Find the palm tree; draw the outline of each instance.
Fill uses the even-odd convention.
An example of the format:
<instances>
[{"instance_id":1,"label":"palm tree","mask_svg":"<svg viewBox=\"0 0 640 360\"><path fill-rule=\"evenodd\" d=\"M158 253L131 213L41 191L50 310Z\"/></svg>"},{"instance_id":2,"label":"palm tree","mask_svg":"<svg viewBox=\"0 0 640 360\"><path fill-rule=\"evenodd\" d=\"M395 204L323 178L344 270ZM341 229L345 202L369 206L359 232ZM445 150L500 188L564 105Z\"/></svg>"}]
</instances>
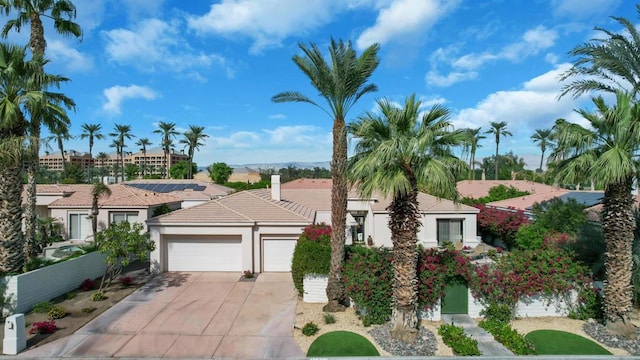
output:
<instances>
[{"instance_id":1,"label":"palm tree","mask_svg":"<svg viewBox=\"0 0 640 360\"><path fill-rule=\"evenodd\" d=\"M103 152L99 152L96 156L96 159L99 161L100 165L100 172L101 176L105 176L105 161L109 159L109 155L107 153ZM101 181L99 182L102 182L102 178Z\"/></svg>"},{"instance_id":2,"label":"palm tree","mask_svg":"<svg viewBox=\"0 0 640 360\"><path fill-rule=\"evenodd\" d=\"M544 156L547 146L552 146L554 145L551 139L554 132L550 129L536 129L534 134L531 137L532 141L538 144L541 150L541 158L539 168L541 172L544 160Z\"/></svg>"},{"instance_id":3,"label":"palm tree","mask_svg":"<svg viewBox=\"0 0 640 360\"><path fill-rule=\"evenodd\" d=\"M54 125L51 130L52 135L46 138L46 141L51 141L55 140L59 151L60 151L62 159L62 178L66 178L66 164L67 164L65 156L67 151L64 148L64 143L72 138L69 132L66 124L60 123L61 124Z\"/></svg>"},{"instance_id":4,"label":"palm tree","mask_svg":"<svg viewBox=\"0 0 640 360\"><path fill-rule=\"evenodd\" d=\"M454 131L448 119L449 110L440 105L435 105L426 113L422 113L421 102L413 94L405 100L404 107L400 108L386 98L378 101L379 113L370 112L360 118L348 128L358 141L355 148L355 154L349 161L349 181L357 186L362 196L369 199L375 191L393 199L387 208L390 217L388 223L393 244L393 258L392 262L394 273L392 325L392 336L410 342L417 334L418 321L417 312L417 233L421 223L418 199L419 189L426 190L430 193L452 199L457 198L455 172L465 168L465 163L454 156L450 148L461 144L466 135L461 131Z\"/></svg>"},{"instance_id":5,"label":"palm tree","mask_svg":"<svg viewBox=\"0 0 640 360\"><path fill-rule=\"evenodd\" d=\"M635 222L633 214L634 200L632 190L633 183L640 169L640 165L636 156L640 148L640 105L634 102L632 94L617 92L615 106L609 107L601 96L592 99L597 111L593 113L583 109L578 111L589 123L591 127L587 128L564 121L557 121L554 127L557 133L557 148L551 156L557 160L556 180L562 183L574 183L593 178L605 188L602 216L603 230L606 248L605 257L604 314L607 329L614 334L636 338L636 331L631 321L633 294L631 282L632 266L632 245L634 237ZM558 160L561 153L567 156L564 160Z\"/></svg>"},{"instance_id":6,"label":"palm tree","mask_svg":"<svg viewBox=\"0 0 640 360\"><path fill-rule=\"evenodd\" d=\"M344 248L346 229L347 201L348 184L345 177L347 157L347 137L345 120L349 109L364 95L377 90L377 86L367 81L379 64L378 54L379 44L371 45L358 57L350 42L336 41L332 38L329 48L330 61L326 61L320 49L313 42L309 45L298 44L305 56L295 55L292 60L304 74L310 79L312 84L326 102L329 109L323 107L300 92L294 91L282 92L272 97L273 102L305 102L318 107L333 119L333 143L331 169L332 170L331 219L332 230L331 239L332 254L327 289L328 304L324 307L327 312L343 311L349 302L345 294L341 268L344 256Z\"/></svg>"},{"instance_id":7,"label":"palm tree","mask_svg":"<svg viewBox=\"0 0 640 360\"><path fill-rule=\"evenodd\" d=\"M158 124L158 129L154 130L154 133L161 134L162 136L161 146L163 147L165 162L165 178L169 178L170 164L169 157L170 151L172 144L172 140L175 136L179 134L176 130L176 124L172 122L168 122L160 121Z\"/></svg>"},{"instance_id":8,"label":"palm tree","mask_svg":"<svg viewBox=\"0 0 640 360\"><path fill-rule=\"evenodd\" d=\"M29 45L32 55L32 59L40 59L38 72L44 73L46 41L41 16L54 20L54 31L64 36L72 36L79 38L83 35L80 26L71 20L76 17L76 8L70 0L0 0L0 11L6 15L17 15L16 18L10 20L5 23L0 34L5 39L11 30L19 32L23 26L30 25L30 32ZM26 244L28 249L30 242L35 238L37 226L36 207L36 183L42 122L51 129L47 121L52 121L56 118L43 112L34 111L30 115L30 136L29 141L30 151L35 155L26 165L28 182L26 190L26 203L24 219ZM63 96L56 99L51 97L51 101L57 104L63 104L69 109L76 107L69 98ZM47 84L40 82L38 90L47 90ZM67 80L60 77L59 83ZM68 119L63 111L64 119Z\"/></svg>"},{"instance_id":9,"label":"palm tree","mask_svg":"<svg viewBox=\"0 0 640 360\"><path fill-rule=\"evenodd\" d=\"M187 177L191 180L193 177L192 170L193 158L195 150L199 149L199 147L205 145L200 141L210 137L204 133L205 128L202 126L190 125L189 129L184 134L184 138L179 141L186 146L188 151L188 158L189 166L187 172Z\"/></svg>"},{"instance_id":10,"label":"palm tree","mask_svg":"<svg viewBox=\"0 0 640 360\"><path fill-rule=\"evenodd\" d=\"M91 162L89 169L89 178L91 182L93 179L92 174L93 160L92 151L95 139L99 140L104 139L104 135L101 132L102 128L102 124L91 124L85 123L81 126L83 131L80 136L81 139L89 138L89 154Z\"/></svg>"},{"instance_id":11,"label":"palm tree","mask_svg":"<svg viewBox=\"0 0 640 360\"><path fill-rule=\"evenodd\" d=\"M92 200L91 216L92 224L92 232L95 241L95 235L97 232L97 218L99 214L99 210L98 203L99 198L105 195L108 197L111 196L112 192L110 188L106 185L102 183L96 183L92 188L91 192Z\"/></svg>"},{"instance_id":12,"label":"palm tree","mask_svg":"<svg viewBox=\"0 0 640 360\"><path fill-rule=\"evenodd\" d=\"M153 145L152 144L148 138L140 138L135 144L136 146L140 146L143 157L142 174L143 179L145 177L146 165L146 160L147 146Z\"/></svg>"},{"instance_id":13,"label":"palm tree","mask_svg":"<svg viewBox=\"0 0 640 360\"><path fill-rule=\"evenodd\" d=\"M614 32L598 27L594 29L599 33L596 37L572 49L569 54L577 58L572 67L562 75L561 80L574 79L570 84L564 85L560 97L571 93L575 98L590 91L601 91L611 93L615 93L620 90L624 90L630 93L632 98L636 99L640 91L640 58L637 51L640 47L640 33L635 24L623 17L611 17L624 27L624 31ZM640 4L636 4L636 10L640 16Z\"/></svg>"},{"instance_id":14,"label":"palm tree","mask_svg":"<svg viewBox=\"0 0 640 360\"><path fill-rule=\"evenodd\" d=\"M477 128L473 129L471 128L463 129L464 137L463 143L466 149L469 153L469 167L471 170L472 180L475 180L475 166L477 162L475 160L475 155L478 147L481 147L479 140L487 138L481 134L481 128Z\"/></svg>"},{"instance_id":15,"label":"palm tree","mask_svg":"<svg viewBox=\"0 0 640 360\"><path fill-rule=\"evenodd\" d=\"M498 160L499 150L499 142L501 136L513 136L510 132L506 130L507 123L503 121L504 122L490 122L490 128L484 133L490 134L494 134L495 136L496 149L495 158L495 164L494 168L495 172L495 180L498 180L498 166L499 158Z\"/></svg>"},{"instance_id":16,"label":"palm tree","mask_svg":"<svg viewBox=\"0 0 640 360\"><path fill-rule=\"evenodd\" d=\"M131 139L136 136L131 134L131 125L114 124L114 132L108 134L115 138L113 145L117 145L116 150L120 158L121 164L122 176L123 182L125 178L124 169L124 148L126 147L125 140L127 139ZM117 171L116 173L116 180L117 178Z\"/></svg>"}]
</instances>

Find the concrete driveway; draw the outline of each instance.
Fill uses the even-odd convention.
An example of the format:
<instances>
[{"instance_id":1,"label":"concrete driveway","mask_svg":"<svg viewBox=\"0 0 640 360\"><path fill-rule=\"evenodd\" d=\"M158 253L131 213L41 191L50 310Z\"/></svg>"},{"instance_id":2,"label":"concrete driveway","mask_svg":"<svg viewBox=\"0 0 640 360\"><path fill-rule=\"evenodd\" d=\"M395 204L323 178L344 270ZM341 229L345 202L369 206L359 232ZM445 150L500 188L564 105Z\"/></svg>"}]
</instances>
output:
<instances>
[{"instance_id":1,"label":"concrete driveway","mask_svg":"<svg viewBox=\"0 0 640 360\"><path fill-rule=\"evenodd\" d=\"M265 359L300 358L306 356L292 338L296 301L296 297L290 273L261 273L255 282L239 282L239 273L165 273L153 279L129 296L70 336L22 353L18 356L31 358L54 357L73 357L77 358L106 357L205 358L215 357Z\"/></svg>"}]
</instances>

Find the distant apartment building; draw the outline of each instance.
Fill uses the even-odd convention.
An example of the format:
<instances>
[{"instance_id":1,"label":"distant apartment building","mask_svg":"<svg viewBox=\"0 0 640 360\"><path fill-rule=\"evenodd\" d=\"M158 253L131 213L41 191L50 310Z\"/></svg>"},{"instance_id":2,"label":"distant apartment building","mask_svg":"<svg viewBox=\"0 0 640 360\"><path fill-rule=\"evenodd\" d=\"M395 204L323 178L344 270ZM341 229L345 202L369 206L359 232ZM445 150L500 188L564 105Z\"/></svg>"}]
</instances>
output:
<instances>
[{"instance_id":1,"label":"distant apartment building","mask_svg":"<svg viewBox=\"0 0 640 360\"><path fill-rule=\"evenodd\" d=\"M164 175L166 165L163 149L160 148L148 149L144 155L141 151L136 153L125 152L123 158L125 166L128 164L134 164L140 167L146 166L145 174L149 174ZM104 159L91 158L88 153L81 153L74 150L65 151L65 161L79 165L85 170L92 166L97 169L105 168L108 171L104 174L114 176L114 169L116 162L120 167L120 160L116 152L108 153L108 157ZM62 171L62 164L63 158L60 152L48 153L40 157L40 165L52 171ZM188 155L183 152L177 153L173 150L169 155L170 167L182 160L188 161Z\"/></svg>"}]
</instances>

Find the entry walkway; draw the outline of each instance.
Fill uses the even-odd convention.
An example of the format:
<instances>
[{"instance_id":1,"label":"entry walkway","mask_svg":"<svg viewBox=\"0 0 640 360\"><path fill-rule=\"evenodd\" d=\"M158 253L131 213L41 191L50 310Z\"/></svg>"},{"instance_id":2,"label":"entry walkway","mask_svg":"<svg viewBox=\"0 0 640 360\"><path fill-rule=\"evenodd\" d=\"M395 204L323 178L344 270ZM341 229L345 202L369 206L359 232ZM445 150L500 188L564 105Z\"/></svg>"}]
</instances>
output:
<instances>
[{"instance_id":1,"label":"entry walkway","mask_svg":"<svg viewBox=\"0 0 640 360\"><path fill-rule=\"evenodd\" d=\"M447 324L451 324L462 327L466 335L467 335L478 341L478 348L483 356L509 356L514 354L503 345L495 340L492 335L485 330L479 327L468 315L462 314L442 314L442 321Z\"/></svg>"}]
</instances>

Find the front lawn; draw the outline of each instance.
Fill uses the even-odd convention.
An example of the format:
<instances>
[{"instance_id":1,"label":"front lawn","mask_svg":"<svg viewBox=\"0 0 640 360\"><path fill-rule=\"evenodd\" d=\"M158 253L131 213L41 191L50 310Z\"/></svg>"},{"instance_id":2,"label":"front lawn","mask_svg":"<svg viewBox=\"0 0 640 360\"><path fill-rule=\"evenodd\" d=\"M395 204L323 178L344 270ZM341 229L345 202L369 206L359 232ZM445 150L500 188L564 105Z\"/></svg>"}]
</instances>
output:
<instances>
[{"instance_id":1,"label":"front lawn","mask_svg":"<svg viewBox=\"0 0 640 360\"><path fill-rule=\"evenodd\" d=\"M361 335L346 331L335 331L320 336L312 343L307 353L307 357L330 356L380 356L374 345Z\"/></svg>"},{"instance_id":2,"label":"front lawn","mask_svg":"<svg viewBox=\"0 0 640 360\"><path fill-rule=\"evenodd\" d=\"M562 331L552 330L539 330L531 332L524 337L535 345L535 350L537 355L612 355L610 352L598 344L590 340L578 335Z\"/></svg>"}]
</instances>

